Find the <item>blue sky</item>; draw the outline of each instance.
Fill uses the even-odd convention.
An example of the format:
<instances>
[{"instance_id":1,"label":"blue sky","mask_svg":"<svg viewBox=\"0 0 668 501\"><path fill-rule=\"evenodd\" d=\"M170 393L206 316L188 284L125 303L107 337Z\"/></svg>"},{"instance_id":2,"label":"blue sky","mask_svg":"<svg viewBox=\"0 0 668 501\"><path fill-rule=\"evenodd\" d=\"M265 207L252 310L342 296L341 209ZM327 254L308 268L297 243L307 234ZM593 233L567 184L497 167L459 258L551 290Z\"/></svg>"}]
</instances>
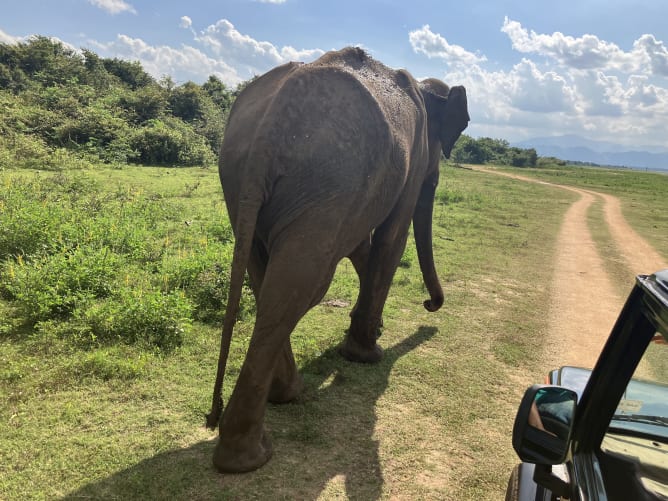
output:
<instances>
[{"instance_id":1,"label":"blue sky","mask_svg":"<svg viewBox=\"0 0 668 501\"><path fill-rule=\"evenodd\" d=\"M664 0L580 0L576 2L533 0L470 0L466 2L374 0L191 0L187 2L135 0L1 0L0 42L15 43L35 34L54 37L77 49L88 48L103 56L139 60L156 79L169 74L178 84L190 80L201 83L212 73L231 86L290 60L312 61L327 50L358 44L388 66L408 69L416 78L437 77L452 85L463 84L467 89L471 119L467 134L518 141L532 137L571 134L627 145L667 146L668 107L668 3Z\"/></svg>"}]
</instances>

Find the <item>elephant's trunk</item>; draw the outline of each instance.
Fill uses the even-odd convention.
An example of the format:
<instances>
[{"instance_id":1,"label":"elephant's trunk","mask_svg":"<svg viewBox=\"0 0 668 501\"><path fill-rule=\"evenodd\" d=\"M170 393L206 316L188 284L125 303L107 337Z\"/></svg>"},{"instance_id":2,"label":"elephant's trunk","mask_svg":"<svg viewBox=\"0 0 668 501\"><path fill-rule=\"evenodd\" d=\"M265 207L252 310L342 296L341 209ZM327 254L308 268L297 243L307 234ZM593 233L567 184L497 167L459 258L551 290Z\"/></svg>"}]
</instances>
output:
<instances>
[{"instance_id":1,"label":"elephant's trunk","mask_svg":"<svg viewBox=\"0 0 668 501\"><path fill-rule=\"evenodd\" d=\"M442 305L444 301L444 294L438 278L434 262L432 242L432 223L433 207L435 192L438 181L438 170L424 181L414 214L413 223L417 251L424 282L430 295L430 299L424 301L424 307L431 312L437 311Z\"/></svg>"}]
</instances>

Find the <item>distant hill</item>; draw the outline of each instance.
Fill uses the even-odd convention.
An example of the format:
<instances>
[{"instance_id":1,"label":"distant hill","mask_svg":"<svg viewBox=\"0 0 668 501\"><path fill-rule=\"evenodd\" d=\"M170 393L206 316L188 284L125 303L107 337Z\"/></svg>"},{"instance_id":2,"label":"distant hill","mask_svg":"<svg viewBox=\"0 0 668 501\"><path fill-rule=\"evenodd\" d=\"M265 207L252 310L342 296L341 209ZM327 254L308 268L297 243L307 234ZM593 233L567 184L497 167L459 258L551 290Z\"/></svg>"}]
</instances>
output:
<instances>
[{"instance_id":1,"label":"distant hill","mask_svg":"<svg viewBox=\"0 0 668 501\"><path fill-rule=\"evenodd\" d=\"M540 156L554 157L569 161L592 163L604 166L614 166L665 171L668 171L668 149L646 146L641 146L633 150L618 144L590 140L574 135L535 138L512 144L521 148L534 148Z\"/></svg>"}]
</instances>

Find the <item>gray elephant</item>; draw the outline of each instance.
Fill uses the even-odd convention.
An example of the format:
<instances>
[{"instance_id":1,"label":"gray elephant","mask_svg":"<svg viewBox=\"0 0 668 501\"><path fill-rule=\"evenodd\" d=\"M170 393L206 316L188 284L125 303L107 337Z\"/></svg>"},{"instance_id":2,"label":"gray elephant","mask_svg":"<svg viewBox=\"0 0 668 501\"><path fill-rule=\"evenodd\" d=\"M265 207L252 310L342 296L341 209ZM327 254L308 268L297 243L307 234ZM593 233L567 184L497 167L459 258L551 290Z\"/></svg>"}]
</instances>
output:
<instances>
[{"instance_id":1,"label":"gray elephant","mask_svg":"<svg viewBox=\"0 0 668 501\"><path fill-rule=\"evenodd\" d=\"M219 423L219 438L214 454L214 464L220 472L243 472L258 468L270 458L272 449L263 424L267 401L278 403L293 400L303 387L290 344L290 334L307 311L323 299L340 260L349 256L360 278L360 291L340 353L351 361L376 362L383 356L376 339L390 285L406 244L409 227L413 223L420 266L430 298L423 304L428 311L437 311L445 301L433 261L431 229L432 212L441 152L447 156L469 121L465 88L448 86L433 78L417 83L407 71L389 69L357 47L330 52L310 64L290 63L277 67L250 83L237 98L231 111L220 154L219 173L235 238L230 287L211 413L206 417L209 428ZM221 387L245 271L249 274L257 305L257 316L248 352L229 402L222 412Z\"/></svg>"}]
</instances>

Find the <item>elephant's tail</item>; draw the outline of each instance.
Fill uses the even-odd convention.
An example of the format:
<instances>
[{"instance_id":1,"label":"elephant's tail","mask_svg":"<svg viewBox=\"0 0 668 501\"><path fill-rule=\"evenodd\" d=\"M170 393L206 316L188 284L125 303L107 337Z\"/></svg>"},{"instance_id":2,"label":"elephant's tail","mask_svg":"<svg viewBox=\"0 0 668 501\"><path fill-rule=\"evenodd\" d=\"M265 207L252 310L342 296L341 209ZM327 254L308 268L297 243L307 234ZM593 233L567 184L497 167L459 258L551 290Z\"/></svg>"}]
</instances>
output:
<instances>
[{"instance_id":1,"label":"elephant's tail","mask_svg":"<svg viewBox=\"0 0 668 501\"><path fill-rule=\"evenodd\" d=\"M231 271L231 276L227 302L221 337L221 342L216 379L214 386L211 412L206 417L206 426L214 430L218 423L223 410L222 387L233 329L237 318L244 278L250 256L257 218L261 204L250 201L248 196L244 199L240 204L237 216L235 242Z\"/></svg>"}]
</instances>

